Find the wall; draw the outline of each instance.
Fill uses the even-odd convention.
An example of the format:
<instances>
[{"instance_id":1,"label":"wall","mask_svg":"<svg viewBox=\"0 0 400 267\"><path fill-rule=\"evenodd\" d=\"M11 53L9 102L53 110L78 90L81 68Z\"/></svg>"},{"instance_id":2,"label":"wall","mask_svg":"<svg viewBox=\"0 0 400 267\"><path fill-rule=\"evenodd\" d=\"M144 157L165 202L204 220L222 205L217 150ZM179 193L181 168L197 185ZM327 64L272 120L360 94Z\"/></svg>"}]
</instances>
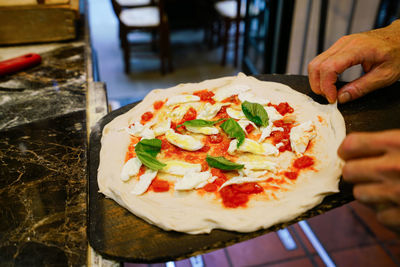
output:
<instances>
[{"instance_id":1,"label":"wall","mask_svg":"<svg viewBox=\"0 0 400 267\"><path fill-rule=\"evenodd\" d=\"M316 56L318 36L320 0L297 0L295 7L288 61L287 73L292 74L300 74L307 75L307 64ZM355 33L369 30L373 28L379 3L379 0L331 0L329 4L324 46L324 50L328 49L334 42L349 31L349 33ZM357 66L347 70L340 78L345 81L350 81L360 76L361 72L361 67ZM351 12L354 3L354 11L352 24L350 24ZM306 28L307 18L309 22L308 28Z\"/></svg>"}]
</instances>

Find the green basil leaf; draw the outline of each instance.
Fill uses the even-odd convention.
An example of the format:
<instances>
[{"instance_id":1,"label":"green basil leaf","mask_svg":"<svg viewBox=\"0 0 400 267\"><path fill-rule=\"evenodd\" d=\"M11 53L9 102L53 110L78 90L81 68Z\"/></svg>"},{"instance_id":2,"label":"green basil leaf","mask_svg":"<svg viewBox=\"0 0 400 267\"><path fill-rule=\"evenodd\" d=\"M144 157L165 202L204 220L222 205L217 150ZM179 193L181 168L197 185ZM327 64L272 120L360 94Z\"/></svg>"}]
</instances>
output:
<instances>
[{"instance_id":1,"label":"green basil leaf","mask_svg":"<svg viewBox=\"0 0 400 267\"><path fill-rule=\"evenodd\" d=\"M262 105L257 103L253 103L246 101L245 100L242 104L242 110L245 115L249 120L253 122L258 126L268 126L269 122L269 119L268 114Z\"/></svg>"},{"instance_id":2,"label":"green basil leaf","mask_svg":"<svg viewBox=\"0 0 400 267\"><path fill-rule=\"evenodd\" d=\"M212 167L224 170L236 170L241 169L245 166L242 164L238 164L234 162L230 161L225 158L221 156L217 157L213 157L208 155L207 154L206 161L210 167Z\"/></svg>"},{"instance_id":3,"label":"green basil leaf","mask_svg":"<svg viewBox=\"0 0 400 267\"><path fill-rule=\"evenodd\" d=\"M205 127L212 126L217 123L225 119L220 119L216 121L210 121L199 119L195 119L193 120L185 121L184 123L177 126L177 128L178 128L182 126L197 127Z\"/></svg>"},{"instance_id":4,"label":"green basil leaf","mask_svg":"<svg viewBox=\"0 0 400 267\"><path fill-rule=\"evenodd\" d=\"M230 118L228 119L219 126L232 138L237 138L238 142L237 147L238 147L244 142L245 138L245 133L238 123L234 120L234 119Z\"/></svg>"},{"instance_id":5,"label":"green basil leaf","mask_svg":"<svg viewBox=\"0 0 400 267\"><path fill-rule=\"evenodd\" d=\"M144 152L149 154L154 157L160 152L161 148L161 140L154 138L152 139L144 139L139 142L135 147L135 151L136 153L140 152Z\"/></svg>"},{"instance_id":6,"label":"green basil leaf","mask_svg":"<svg viewBox=\"0 0 400 267\"><path fill-rule=\"evenodd\" d=\"M157 160L155 157L148 153L144 152L136 152L136 154L140 161L147 167L153 170L159 170L166 166L167 165Z\"/></svg>"}]
</instances>

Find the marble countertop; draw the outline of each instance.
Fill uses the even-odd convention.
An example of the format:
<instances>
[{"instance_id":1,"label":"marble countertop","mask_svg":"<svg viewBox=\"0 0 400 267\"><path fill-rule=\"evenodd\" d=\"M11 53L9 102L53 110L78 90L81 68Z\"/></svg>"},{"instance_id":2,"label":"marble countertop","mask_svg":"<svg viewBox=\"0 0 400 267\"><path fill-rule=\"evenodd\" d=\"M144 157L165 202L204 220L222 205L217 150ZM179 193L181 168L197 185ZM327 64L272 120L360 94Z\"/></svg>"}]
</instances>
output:
<instances>
[{"instance_id":1,"label":"marble countertop","mask_svg":"<svg viewBox=\"0 0 400 267\"><path fill-rule=\"evenodd\" d=\"M25 70L13 75L8 75L0 78L0 130L6 129L31 122L86 109L85 94L87 77L86 76L84 57L85 43L77 41L71 43L42 45L34 46L21 46L17 48L0 48L0 60L4 60L8 58L25 54L31 52L39 53L42 58L42 63L36 67Z\"/></svg>"},{"instance_id":2,"label":"marble countertop","mask_svg":"<svg viewBox=\"0 0 400 267\"><path fill-rule=\"evenodd\" d=\"M35 67L10 75L0 77L0 266L79 266L90 265L88 258L91 250L88 246L87 231L87 141L88 128L95 123L95 119L105 114L107 110L105 88L94 82L91 67L91 50L87 31L82 31L81 36L70 42L8 47L0 47L0 61L28 53L39 53L42 58L42 63Z\"/></svg>"}]
</instances>

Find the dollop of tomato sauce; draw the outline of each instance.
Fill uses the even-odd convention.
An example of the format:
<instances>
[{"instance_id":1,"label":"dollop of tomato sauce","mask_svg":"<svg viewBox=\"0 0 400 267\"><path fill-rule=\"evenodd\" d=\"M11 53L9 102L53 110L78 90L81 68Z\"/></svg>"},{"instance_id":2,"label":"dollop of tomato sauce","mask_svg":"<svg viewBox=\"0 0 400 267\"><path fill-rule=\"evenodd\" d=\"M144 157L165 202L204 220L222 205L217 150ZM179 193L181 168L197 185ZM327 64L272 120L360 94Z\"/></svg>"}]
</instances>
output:
<instances>
[{"instance_id":1,"label":"dollop of tomato sauce","mask_svg":"<svg viewBox=\"0 0 400 267\"><path fill-rule=\"evenodd\" d=\"M227 177L226 176L221 169L211 168L210 171L212 175L217 177L215 181L211 183L206 184L203 188L206 192L216 192L221 186L223 184L227 181Z\"/></svg>"},{"instance_id":2,"label":"dollop of tomato sauce","mask_svg":"<svg viewBox=\"0 0 400 267\"><path fill-rule=\"evenodd\" d=\"M236 208L241 206L245 207L251 195L260 193L264 191L262 187L256 183L245 183L243 184L235 184L226 186L219 191L222 199L223 205L228 208Z\"/></svg>"},{"instance_id":3,"label":"dollop of tomato sauce","mask_svg":"<svg viewBox=\"0 0 400 267\"><path fill-rule=\"evenodd\" d=\"M164 101L155 101L153 104L153 108L156 110L158 110L162 108L164 104Z\"/></svg>"},{"instance_id":4,"label":"dollop of tomato sauce","mask_svg":"<svg viewBox=\"0 0 400 267\"><path fill-rule=\"evenodd\" d=\"M125 159L125 163L130 159L134 157L136 157L135 149L135 145L140 141L140 139L136 137L131 137L131 141L128 147L128 151L126 152Z\"/></svg>"},{"instance_id":5,"label":"dollop of tomato sauce","mask_svg":"<svg viewBox=\"0 0 400 267\"><path fill-rule=\"evenodd\" d=\"M210 149L209 154L212 156L224 156L226 157L228 153L227 153L231 140L226 134L222 133L214 135L212 135L208 136L206 140L206 145L210 146Z\"/></svg>"},{"instance_id":6,"label":"dollop of tomato sauce","mask_svg":"<svg viewBox=\"0 0 400 267\"><path fill-rule=\"evenodd\" d=\"M255 128L252 124L249 124L245 127L247 134L250 134Z\"/></svg>"},{"instance_id":7,"label":"dollop of tomato sauce","mask_svg":"<svg viewBox=\"0 0 400 267\"><path fill-rule=\"evenodd\" d=\"M141 124L145 125L143 124L145 124L152 119L154 115L153 113L149 111L150 112L144 112L146 113L142 114L141 119Z\"/></svg>"},{"instance_id":8,"label":"dollop of tomato sauce","mask_svg":"<svg viewBox=\"0 0 400 267\"><path fill-rule=\"evenodd\" d=\"M272 131L270 135L272 139L273 144L275 145L282 142L283 146L278 147L280 152L288 151L292 151L291 145L290 142L290 131L293 126L293 124L289 122L285 122L282 120L276 120L278 121L274 121L273 125L276 127L281 127L285 131Z\"/></svg>"},{"instance_id":9,"label":"dollop of tomato sauce","mask_svg":"<svg viewBox=\"0 0 400 267\"><path fill-rule=\"evenodd\" d=\"M218 192L219 188L228 180L225 171L220 170L212 167L210 171L212 175L217 177L215 181L207 184L203 187L204 191L209 192L219 193L222 200L223 205L228 208L236 208L241 206L245 207L250 198L251 195L261 193L265 190L261 186L256 183L249 183L229 185L224 187Z\"/></svg>"},{"instance_id":10,"label":"dollop of tomato sauce","mask_svg":"<svg viewBox=\"0 0 400 267\"><path fill-rule=\"evenodd\" d=\"M192 107L190 107L186 112L183 117L181 121L177 125L182 124L186 121L192 120L196 119L197 115L197 111Z\"/></svg>"},{"instance_id":11,"label":"dollop of tomato sauce","mask_svg":"<svg viewBox=\"0 0 400 267\"><path fill-rule=\"evenodd\" d=\"M231 117L227 114L226 109L230 106L222 106L221 108L215 117L217 119L223 119Z\"/></svg>"},{"instance_id":12,"label":"dollop of tomato sauce","mask_svg":"<svg viewBox=\"0 0 400 267\"><path fill-rule=\"evenodd\" d=\"M293 166L294 167L298 169L304 169L310 167L314 165L314 159L312 157L305 155L299 158L294 161Z\"/></svg>"},{"instance_id":13,"label":"dollop of tomato sauce","mask_svg":"<svg viewBox=\"0 0 400 267\"><path fill-rule=\"evenodd\" d=\"M286 177L291 180L296 180L298 176L298 174L299 174L297 170L296 172L290 171L285 171L284 173L285 177Z\"/></svg>"},{"instance_id":14,"label":"dollop of tomato sauce","mask_svg":"<svg viewBox=\"0 0 400 267\"><path fill-rule=\"evenodd\" d=\"M242 104L241 103L239 99L237 94L235 95L231 95L233 96L228 97L220 102L224 103L232 103L238 105Z\"/></svg>"},{"instance_id":15,"label":"dollop of tomato sauce","mask_svg":"<svg viewBox=\"0 0 400 267\"><path fill-rule=\"evenodd\" d=\"M161 178L156 177L152 182L148 190L156 192L165 192L169 191L170 187L170 185L168 181L160 179Z\"/></svg>"},{"instance_id":16,"label":"dollop of tomato sauce","mask_svg":"<svg viewBox=\"0 0 400 267\"><path fill-rule=\"evenodd\" d=\"M291 113L295 110L286 102L282 102L277 105L271 104L271 103L267 105L275 107L276 110L283 116L288 113Z\"/></svg>"},{"instance_id":17,"label":"dollop of tomato sauce","mask_svg":"<svg viewBox=\"0 0 400 267\"><path fill-rule=\"evenodd\" d=\"M204 90L196 91L192 94L198 96L199 96L201 101L208 102L212 104L215 104L215 100L211 97L215 96L213 92L206 89Z\"/></svg>"}]
</instances>

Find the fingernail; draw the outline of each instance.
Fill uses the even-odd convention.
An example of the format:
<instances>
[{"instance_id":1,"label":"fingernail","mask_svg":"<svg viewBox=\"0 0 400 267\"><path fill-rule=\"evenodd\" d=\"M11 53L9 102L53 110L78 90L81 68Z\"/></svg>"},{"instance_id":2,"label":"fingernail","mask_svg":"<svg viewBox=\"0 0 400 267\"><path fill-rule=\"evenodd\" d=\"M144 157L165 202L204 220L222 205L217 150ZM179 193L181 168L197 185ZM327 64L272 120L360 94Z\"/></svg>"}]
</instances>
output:
<instances>
[{"instance_id":1,"label":"fingernail","mask_svg":"<svg viewBox=\"0 0 400 267\"><path fill-rule=\"evenodd\" d=\"M350 93L346 92L343 92L338 95L338 99L339 103L345 103L351 100L351 96Z\"/></svg>"}]
</instances>

